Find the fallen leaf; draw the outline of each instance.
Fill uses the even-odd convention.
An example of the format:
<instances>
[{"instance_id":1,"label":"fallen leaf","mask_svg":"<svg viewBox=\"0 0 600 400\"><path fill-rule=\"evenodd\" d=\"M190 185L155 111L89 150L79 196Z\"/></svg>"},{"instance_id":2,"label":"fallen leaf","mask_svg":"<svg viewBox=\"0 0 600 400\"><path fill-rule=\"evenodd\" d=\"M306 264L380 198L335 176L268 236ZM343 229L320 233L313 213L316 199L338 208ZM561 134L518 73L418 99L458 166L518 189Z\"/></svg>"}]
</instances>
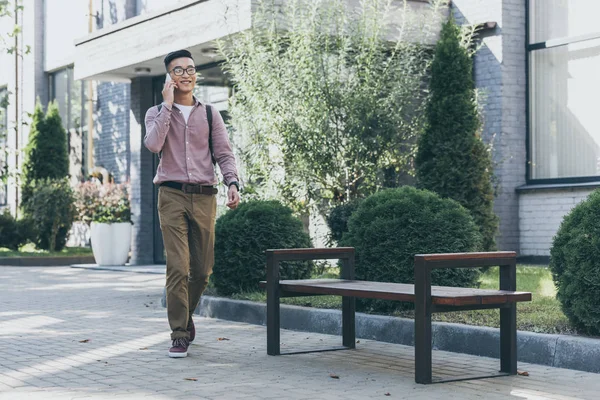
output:
<instances>
[{"instance_id":1,"label":"fallen leaf","mask_svg":"<svg viewBox=\"0 0 600 400\"><path fill-rule=\"evenodd\" d=\"M86 343L90 342L90 339L83 339L85 340L80 340L79 343Z\"/></svg>"},{"instance_id":2,"label":"fallen leaf","mask_svg":"<svg viewBox=\"0 0 600 400\"><path fill-rule=\"evenodd\" d=\"M195 378L184 378L184 380L192 381L196 381L199 379Z\"/></svg>"},{"instance_id":3,"label":"fallen leaf","mask_svg":"<svg viewBox=\"0 0 600 400\"><path fill-rule=\"evenodd\" d=\"M518 375L523 376L529 376L529 373L526 371L522 371L518 370L517 373Z\"/></svg>"},{"instance_id":4,"label":"fallen leaf","mask_svg":"<svg viewBox=\"0 0 600 400\"><path fill-rule=\"evenodd\" d=\"M383 395L387 396L391 396L392 395L388 392Z\"/></svg>"},{"instance_id":5,"label":"fallen leaf","mask_svg":"<svg viewBox=\"0 0 600 400\"><path fill-rule=\"evenodd\" d=\"M360 343L360 340L357 340L356 342L357 344Z\"/></svg>"},{"instance_id":6,"label":"fallen leaf","mask_svg":"<svg viewBox=\"0 0 600 400\"><path fill-rule=\"evenodd\" d=\"M144 348L140 348L139 350L148 350L148 348L146 347L142 347Z\"/></svg>"},{"instance_id":7,"label":"fallen leaf","mask_svg":"<svg viewBox=\"0 0 600 400\"><path fill-rule=\"evenodd\" d=\"M329 376L333 379L340 379L338 375L332 373L331 372Z\"/></svg>"},{"instance_id":8,"label":"fallen leaf","mask_svg":"<svg viewBox=\"0 0 600 400\"><path fill-rule=\"evenodd\" d=\"M227 341L231 339L224 337L220 337L219 336L218 341Z\"/></svg>"}]
</instances>

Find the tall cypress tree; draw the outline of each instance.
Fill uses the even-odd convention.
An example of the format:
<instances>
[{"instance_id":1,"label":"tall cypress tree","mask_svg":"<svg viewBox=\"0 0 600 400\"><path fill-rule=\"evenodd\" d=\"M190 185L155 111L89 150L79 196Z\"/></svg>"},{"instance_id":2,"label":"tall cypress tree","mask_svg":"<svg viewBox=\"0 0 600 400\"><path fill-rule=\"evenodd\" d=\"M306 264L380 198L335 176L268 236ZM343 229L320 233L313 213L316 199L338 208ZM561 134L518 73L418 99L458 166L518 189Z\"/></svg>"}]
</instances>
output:
<instances>
[{"instance_id":1,"label":"tall cypress tree","mask_svg":"<svg viewBox=\"0 0 600 400\"><path fill-rule=\"evenodd\" d=\"M431 72L431 99L427 109L427 123L424 133L419 137L416 167L418 186L435 192L442 196L454 199L470 211L483 237L482 250L488 251L496 249L495 237L498 227L498 219L493 211L492 164L490 154L480 135L481 126L474 94L474 82L472 74L472 60L466 49L460 44L460 30L452 18L443 27L440 39L436 46Z\"/></svg>"},{"instance_id":2,"label":"tall cypress tree","mask_svg":"<svg viewBox=\"0 0 600 400\"><path fill-rule=\"evenodd\" d=\"M28 144L25 150L24 177L24 182L26 185L38 180L47 178L52 179L64 178L68 175L69 165L67 142L67 136L64 128L62 122L56 102L50 102L45 119L44 117L41 104L37 102L31 125Z\"/></svg>"}]
</instances>

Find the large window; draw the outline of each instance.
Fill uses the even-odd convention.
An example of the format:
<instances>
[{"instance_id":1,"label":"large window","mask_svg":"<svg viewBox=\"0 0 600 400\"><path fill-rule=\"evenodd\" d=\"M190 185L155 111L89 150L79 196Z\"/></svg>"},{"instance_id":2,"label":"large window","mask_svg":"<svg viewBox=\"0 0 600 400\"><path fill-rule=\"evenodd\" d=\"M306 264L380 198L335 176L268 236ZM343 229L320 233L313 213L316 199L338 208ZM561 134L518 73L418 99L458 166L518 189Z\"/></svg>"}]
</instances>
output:
<instances>
[{"instance_id":1,"label":"large window","mask_svg":"<svg viewBox=\"0 0 600 400\"><path fill-rule=\"evenodd\" d=\"M77 180L82 177L85 173L86 140L88 127L88 94L87 85L73 79L73 68L69 67L50 74L50 99L57 102L61 118L64 126L67 132L70 164L69 172L72 178Z\"/></svg>"},{"instance_id":2,"label":"large window","mask_svg":"<svg viewBox=\"0 0 600 400\"><path fill-rule=\"evenodd\" d=\"M600 180L600 113L597 106L597 95L600 91L600 29L595 20L600 11L600 1L578 0L529 0L529 106L530 114L529 133L529 179L536 181L586 181Z\"/></svg>"},{"instance_id":3,"label":"large window","mask_svg":"<svg viewBox=\"0 0 600 400\"><path fill-rule=\"evenodd\" d=\"M7 146L8 142L8 116L7 112L8 102L8 90L5 88L0 88L0 179L0 206L4 206L7 205L7 201L8 187L7 183L8 173L8 150Z\"/></svg>"}]
</instances>

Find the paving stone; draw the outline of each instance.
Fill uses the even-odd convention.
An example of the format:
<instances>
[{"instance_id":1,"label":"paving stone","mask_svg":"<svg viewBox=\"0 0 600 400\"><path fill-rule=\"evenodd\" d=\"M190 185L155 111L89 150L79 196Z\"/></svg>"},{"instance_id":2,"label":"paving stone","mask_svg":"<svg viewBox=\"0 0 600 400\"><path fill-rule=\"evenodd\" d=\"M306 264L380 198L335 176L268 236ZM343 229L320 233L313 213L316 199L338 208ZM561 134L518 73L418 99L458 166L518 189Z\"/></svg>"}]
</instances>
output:
<instances>
[{"instance_id":1,"label":"paving stone","mask_svg":"<svg viewBox=\"0 0 600 400\"><path fill-rule=\"evenodd\" d=\"M1 267L3 277L0 286L0 399L149 399L164 400L185 397L210 400L243 399L337 400L346 399L504 399L508 398L553 399L595 399L600 389L599 375L520 362L519 369L529 371L530 377L517 376L424 386L414 383L414 348L405 346L362 339L356 350L274 357L266 355L266 327L234 322L196 317L197 339L190 349L190 357L176 361L166 356L170 341L165 308L144 306L150 301L159 302L164 284L164 276L55 267ZM448 376L497 370L498 360L474 356L434 351L434 374ZM339 344L341 338L327 335L283 330L282 340L288 348L324 347Z\"/></svg>"}]
</instances>

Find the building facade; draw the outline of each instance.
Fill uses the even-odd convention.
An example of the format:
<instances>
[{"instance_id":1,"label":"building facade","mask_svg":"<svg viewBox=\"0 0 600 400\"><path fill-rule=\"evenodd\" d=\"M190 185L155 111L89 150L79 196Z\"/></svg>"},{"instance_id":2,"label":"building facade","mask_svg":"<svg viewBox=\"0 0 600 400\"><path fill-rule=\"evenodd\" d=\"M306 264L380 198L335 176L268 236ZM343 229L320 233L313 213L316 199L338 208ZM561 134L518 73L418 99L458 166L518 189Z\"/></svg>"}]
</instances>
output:
<instances>
[{"instance_id":1,"label":"building facade","mask_svg":"<svg viewBox=\"0 0 600 400\"><path fill-rule=\"evenodd\" d=\"M4 130L0 144L9 151L0 159L0 163L13 168L22 162L21 150L27 142L27 113L32 111L37 97L45 105L52 100L57 100L69 137L72 180L76 182L89 174L95 166L107 169L117 182L130 182L132 189L132 210L134 221L132 263L165 262L156 212L156 190L151 181L159 160L143 146L144 128L143 119L147 109L161 101L160 93L164 79L163 56L174 49L187 48L192 52L202 77L197 94L225 114L229 87L213 44L215 40L249 29L252 25L255 4L249 0L32 0L16 16L22 31L18 38L19 55L0 53L0 101L0 125ZM566 213L600 184L600 114L594 112L591 96L600 83L593 72L599 59L600 36L591 20L600 6L585 0L452 0L451 10L459 22L481 26L477 39L481 46L474 59L475 82L483 95L484 138L491 144L496 178L495 210L501 219L497 242L500 249L517 251L521 256L548 257L553 237ZM0 190L0 206L16 211L18 189L12 177ZM409 5L417 10L428 5L423 0L410 0ZM4 32L16 21L0 18L0 26Z\"/></svg>"}]
</instances>

